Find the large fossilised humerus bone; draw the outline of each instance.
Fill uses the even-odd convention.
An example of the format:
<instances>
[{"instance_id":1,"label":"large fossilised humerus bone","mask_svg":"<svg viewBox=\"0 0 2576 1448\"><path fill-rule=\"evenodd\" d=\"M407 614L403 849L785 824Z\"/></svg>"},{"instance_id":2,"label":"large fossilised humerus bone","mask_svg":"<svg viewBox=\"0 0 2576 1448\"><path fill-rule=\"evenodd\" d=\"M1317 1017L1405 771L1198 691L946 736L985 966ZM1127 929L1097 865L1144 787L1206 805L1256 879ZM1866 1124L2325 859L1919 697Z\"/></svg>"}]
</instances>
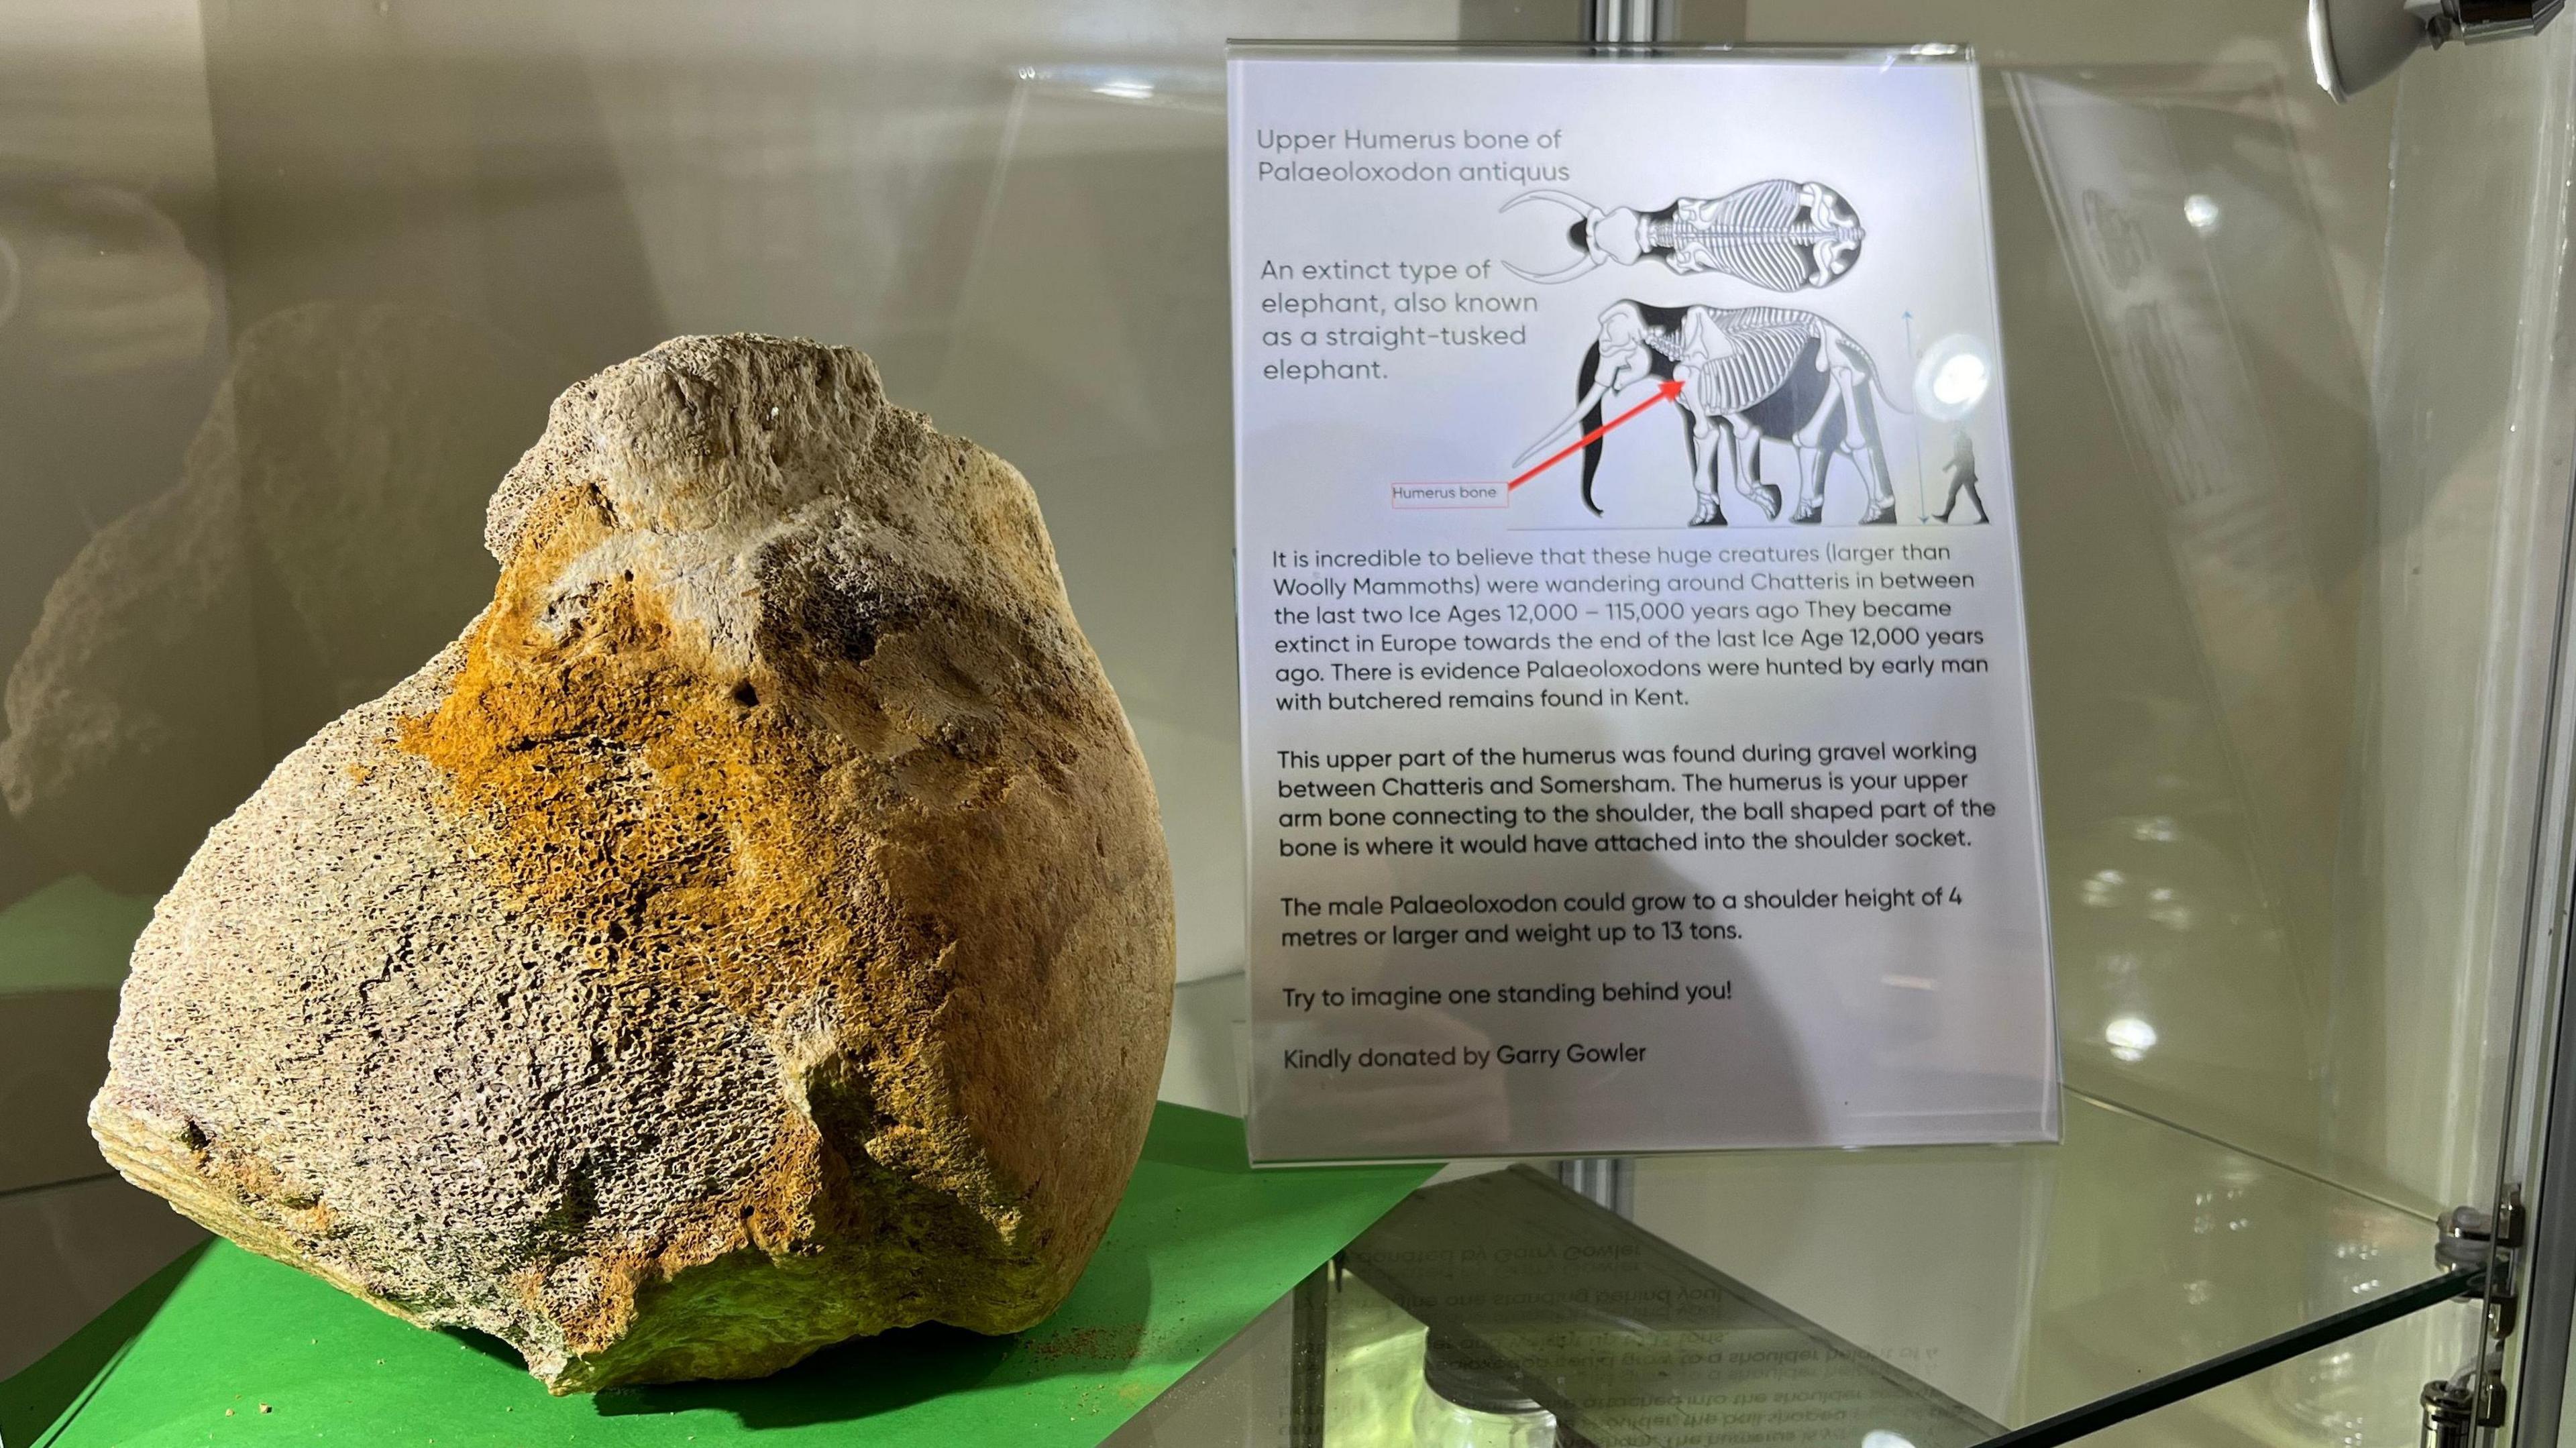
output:
<instances>
[{"instance_id":1,"label":"large fossilised humerus bone","mask_svg":"<svg viewBox=\"0 0 2576 1448\"><path fill-rule=\"evenodd\" d=\"M491 502L486 541L505 566L493 604L413 677L326 727L206 840L139 942L93 1127L113 1164L205 1225L421 1323L471 1326L510 1341L555 1391L770 1372L834 1341L926 1320L1003 1333L1040 1321L1065 1297L1103 1233L1142 1143L1160 1071L1174 974L1169 873L1150 785L1116 700L1073 620L1030 488L1002 461L887 402L865 357L798 341L683 338L574 387Z\"/></svg>"}]
</instances>

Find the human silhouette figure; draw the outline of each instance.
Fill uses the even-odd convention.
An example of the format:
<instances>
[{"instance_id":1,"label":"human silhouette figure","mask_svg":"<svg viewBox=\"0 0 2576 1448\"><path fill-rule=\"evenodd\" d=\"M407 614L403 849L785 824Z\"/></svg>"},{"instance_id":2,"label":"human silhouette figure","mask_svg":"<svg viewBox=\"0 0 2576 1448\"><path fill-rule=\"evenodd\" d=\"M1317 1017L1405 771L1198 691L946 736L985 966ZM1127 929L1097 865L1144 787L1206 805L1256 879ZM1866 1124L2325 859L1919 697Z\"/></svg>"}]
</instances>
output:
<instances>
[{"instance_id":1,"label":"human silhouette figure","mask_svg":"<svg viewBox=\"0 0 2576 1448\"><path fill-rule=\"evenodd\" d=\"M1943 511L1936 516L1939 522L1948 523L1963 492L1976 507L1979 515L1976 521L1982 524L1990 521L1988 512L1976 487L1978 477L1972 440L1964 430L1956 432L1953 455L1943 470L1951 475L1950 487Z\"/></svg>"}]
</instances>

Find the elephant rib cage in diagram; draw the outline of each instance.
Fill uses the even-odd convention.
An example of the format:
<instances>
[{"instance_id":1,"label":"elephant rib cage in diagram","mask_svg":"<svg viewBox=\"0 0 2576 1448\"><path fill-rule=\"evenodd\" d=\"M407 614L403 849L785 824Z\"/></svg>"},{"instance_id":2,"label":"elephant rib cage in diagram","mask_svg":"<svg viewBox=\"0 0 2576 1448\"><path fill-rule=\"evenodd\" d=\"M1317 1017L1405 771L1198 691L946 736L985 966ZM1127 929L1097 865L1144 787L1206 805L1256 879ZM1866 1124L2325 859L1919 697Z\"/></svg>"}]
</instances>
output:
<instances>
[{"instance_id":1,"label":"elephant rib cage in diagram","mask_svg":"<svg viewBox=\"0 0 2576 1448\"><path fill-rule=\"evenodd\" d=\"M1675 271L1715 270L1781 293L1816 285L1836 274L1819 263L1819 244L1830 245L1858 228L1817 223L1800 196L1801 187L1793 182L1775 181L1750 186L1713 200L1682 200L1645 217L1641 233L1649 249L1670 254Z\"/></svg>"},{"instance_id":2,"label":"elephant rib cage in diagram","mask_svg":"<svg viewBox=\"0 0 2576 1448\"><path fill-rule=\"evenodd\" d=\"M1643 340L1655 351L1692 369L1693 375L1684 378L1691 410L1706 415L1736 414L1779 391L1804 354L1809 362L1820 341L1813 314L1779 308L1758 307L1729 310L1693 308L1684 313L1677 329L1648 332Z\"/></svg>"}]
</instances>

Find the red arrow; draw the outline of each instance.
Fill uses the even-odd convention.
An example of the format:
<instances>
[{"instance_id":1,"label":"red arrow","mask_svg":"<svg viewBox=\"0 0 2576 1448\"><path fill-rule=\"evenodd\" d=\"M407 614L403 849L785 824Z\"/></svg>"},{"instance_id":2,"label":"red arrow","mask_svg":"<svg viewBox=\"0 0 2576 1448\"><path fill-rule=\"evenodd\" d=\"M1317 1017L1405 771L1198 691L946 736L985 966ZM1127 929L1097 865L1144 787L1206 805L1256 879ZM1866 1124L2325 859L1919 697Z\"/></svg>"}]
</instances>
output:
<instances>
[{"instance_id":1,"label":"red arrow","mask_svg":"<svg viewBox=\"0 0 2576 1448\"><path fill-rule=\"evenodd\" d=\"M1653 396L1623 412L1508 482L1507 491L1514 490L1535 476L1583 449L1609 432L1658 404L1678 397L1684 391L1684 384L1679 379L1666 379Z\"/></svg>"}]
</instances>

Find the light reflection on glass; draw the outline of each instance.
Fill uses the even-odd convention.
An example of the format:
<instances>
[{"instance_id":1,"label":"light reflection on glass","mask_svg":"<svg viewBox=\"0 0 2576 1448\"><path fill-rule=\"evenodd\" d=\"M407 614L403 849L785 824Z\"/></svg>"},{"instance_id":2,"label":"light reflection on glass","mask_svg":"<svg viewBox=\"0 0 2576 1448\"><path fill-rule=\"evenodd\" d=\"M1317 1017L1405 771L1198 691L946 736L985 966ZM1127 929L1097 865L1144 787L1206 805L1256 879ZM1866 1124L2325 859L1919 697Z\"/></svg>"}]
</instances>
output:
<instances>
[{"instance_id":1,"label":"light reflection on glass","mask_svg":"<svg viewBox=\"0 0 2576 1448\"><path fill-rule=\"evenodd\" d=\"M2124 1061L2137 1061L2157 1044L2158 1034L2150 1022L2138 1016L2124 1016L2113 1019L2105 1026L2103 1034L2115 1057Z\"/></svg>"},{"instance_id":2,"label":"light reflection on glass","mask_svg":"<svg viewBox=\"0 0 2576 1448\"><path fill-rule=\"evenodd\" d=\"M1934 343L1923 355L1916 368L1912 389L1919 409L1929 416L1946 422L1963 420L1982 403L1992 384L1994 368L1986 344L1966 334L1953 334Z\"/></svg>"},{"instance_id":3,"label":"light reflection on glass","mask_svg":"<svg viewBox=\"0 0 2576 1448\"><path fill-rule=\"evenodd\" d=\"M1982 360L1972 355L1961 355L1952 358L1939 369L1933 380L1933 392L1936 399L1946 405L1963 410L1971 406L1985 394L1989 379L1986 367Z\"/></svg>"}]
</instances>

